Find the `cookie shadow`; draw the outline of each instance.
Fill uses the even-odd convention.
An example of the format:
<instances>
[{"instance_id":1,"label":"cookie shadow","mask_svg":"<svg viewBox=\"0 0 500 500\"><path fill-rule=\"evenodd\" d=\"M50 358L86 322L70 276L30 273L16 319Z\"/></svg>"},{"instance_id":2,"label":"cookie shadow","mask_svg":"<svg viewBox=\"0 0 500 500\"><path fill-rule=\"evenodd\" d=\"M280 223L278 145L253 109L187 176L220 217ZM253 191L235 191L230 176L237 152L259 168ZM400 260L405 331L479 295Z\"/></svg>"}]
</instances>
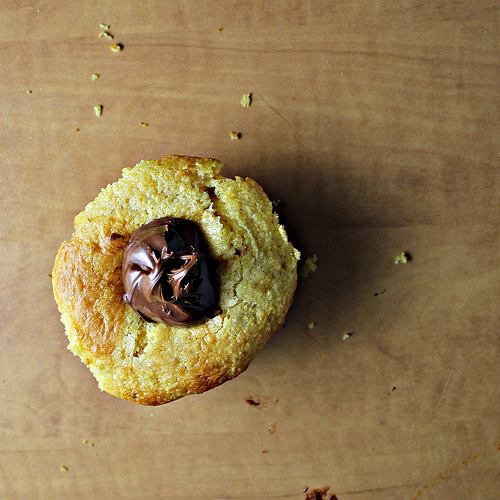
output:
<instances>
[{"instance_id":1,"label":"cookie shadow","mask_svg":"<svg viewBox=\"0 0 500 500\"><path fill-rule=\"evenodd\" d=\"M299 269L307 258L316 256L318 269L304 277L299 277L296 293L283 328L270 342L271 346L282 341L283 337L306 338L310 336L308 325L314 324L318 326L316 336L322 330L330 336L335 330L341 339L349 321L349 316L362 301L372 300L384 293L380 275L373 271L383 262L390 263L393 258L387 251L387 243L384 239L385 231L393 225L397 213L408 208L409 201L397 195L381 181L379 185L373 186L371 175L363 176L360 166L346 164L330 156L318 155L314 157L303 155L291 159L289 164L279 166L271 161L263 166L264 173L257 180L273 200L279 200L276 209L280 221L285 227L290 240L302 254ZM357 176L350 174L357 171Z\"/></svg>"}]
</instances>

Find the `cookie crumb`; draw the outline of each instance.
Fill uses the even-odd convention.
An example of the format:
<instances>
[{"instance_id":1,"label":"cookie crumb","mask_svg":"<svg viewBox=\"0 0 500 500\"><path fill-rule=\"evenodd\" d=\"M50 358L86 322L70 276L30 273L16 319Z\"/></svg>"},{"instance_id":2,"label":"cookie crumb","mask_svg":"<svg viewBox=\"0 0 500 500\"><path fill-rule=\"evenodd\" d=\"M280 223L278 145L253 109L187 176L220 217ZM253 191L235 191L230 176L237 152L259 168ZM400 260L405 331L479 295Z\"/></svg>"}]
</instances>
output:
<instances>
[{"instance_id":1,"label":"cookie crumb","mask_svg":"<svg viewBox=\"0 0 500 500\"><path fill-rule=\"evenodd\" d=\"M106 31L110 29L110 25L104 24L106 23L102 23L101 22L100 27L102 30L106 30Z\"/></svg>"},{"instance_id":2,"label":"cookie crumb","mask_svg":"<svg viewBox=\"0 0 500 500\"><path fill-rule=\"evenodd\" d=\"M115 37L112 34L107 31L101 31L98 36L98 38L104 38L112 40Z\"/></svg>"},{"instance_id":3,"label":"cookie crumb","mask_svg":"<svg viewBox=\"0 0 500 500\"><path fill-rule=\"evenodd\" d=\"M243 94L243 96L240 102L243 107L249 107L252 101L252 94L250 93L245 93L247 94Z\"/></svg>"},{"instance_id":4,"label":"cookie crumb","mask_svg":"<svg viewBox=\"0 0 500 500\"><path fill-rule=\"evenodd\" d=\"M330 488L329 486L325 486L324 488L319 488L306 492L306 495L305 500L319 500L327 496L328 492Z\"/></svg>"},{"instance_id":5,"label":"cookie crumb","mask_svg":"<svg viewBox=\"0 0 500 500\"><path fill-rule=\"evenodd\" d=\"M146 127L150 125L146 122L141 121L140 124L142 127Z\"/></svg>"},{"instance_id":6,"label":"cookie crumb","mask_svg":"<svg viewBox=\"0 0 500 500\"><path fill-rule=\"evenodd\" d=\"M251 406L258 406L260 405L260 401L252 398L248 398L244 401Z\"/></svg>"},{"instance_id":7,"label":"cookie crumb","mask_svg":"<svg viewBox=\"0 0 500 500\"><path fill-rule=\"evenodd\" d=\"M94 110L97 117L98 115L98 117L102 115L102 105L98 105L94 106Z\"/></svg>"},{"instance_id":8,"label":"cookie crumb","mask_svg":"<svg viewBox=\"0 0 500 500\"><path fill-rule=\"evenodd\" d=\"M98 38L102 38L103 37L107 39L112 39L114 38L112 34L111 34L107 31L101 31L98 36Z\"/></svg>"},{"instance_id":9,"label":"cookie crumb","mask_svg":"<svg viewBox=\"0 0 500 500\"><path fill-rule=\"evenodd\" d=\"M123 45L118 43L111 46L110 49L114 52L118 52L122 50L123 49Z\"/></svg>"},{"instance_id":10,"label":"cookie crumb","mask_svg":"<svg viewBox=\"0 0 500 500\"><path fill-rule=\"evenodd\" d=\"M276 200L272 200L271 203L272 205L274 210L276 210L279 205L280 205L281 201L282 200L278 199Z\"/></svg>"},{"instance_id":11,"label":"cookie crumb","mask_svg":"<svg viewBox=\"0 0 500 500\"><path fill-rule=\"evenodd\" d=\"M240 139L241 135L240 133L236 132L232 131L234 132L229 132L230 139L232 140L236 140Z\"/></svg>"},{"instance_id":12,"label":"cookie crumb","mask_svg":"<svg viewBox=\"0 0 500 500\"><path fill-rule=\"evenodd\" d=\"M316 322L312 322L308 324L308 329L314 329L316 325Z\"/></svg>"},{"instance_id":13,"label":"cookie crumb","mask_svg":"<svg viewBox=\"0 0 500 500\"><path fill-rule=\"evenodd\" d=\"M74 128L74 132L79 132L80 130L80 128Z\"/></svg>"},{"instance_id":14,"label":"cookie crumb","mask_svg":"<svg viewBox=\"0 0 500 500\"><path fill-rule=\"evenodd\" d=\"M219 30L217 31L222 32L224 28L222 27L221 27L217 29Z\"/></svg>"},{"instance_id":15,"label":"cookie crumb","mask_svg":"<svg viewBox=\"0 0 500 500\"><path fill-rule=\"evenodd\" d=\"M347 333L344 333L342 337L343 342L344 341L351 337L354 334L351 332Z\"/></svg>"},{"instance_id":16,"label":"cookie crumb","mask_svg":"<svg viewBox=\"0 0 500 500\"><path fill-rule=\"evenodd\" d=\"M84 439L82 440L82 444L87 444L88 442L88 440Z\"/></svg>"},{"instance_id":17,"label":"cookie crumb","mask_svg":"<svg viewBox=\"0 0 500 500\"><path fill-rule=\"evenodd\" d=\"M67 467L63 465L61 465L60 468L60 470L65 472L69 470L68 467Z\"/></svg>"},{"instance_id":18,"label":"cookie crumb","mask_svg":"<svg viewBox=\"0 0 500 500\"><path fill-rule=\"evenodd\" d=\"M32 94L32 90L27 90L26 93L28 94Z\"/></svg>"},{"instance_id":19,"label":"cookie crumb","mask_svg":"<svg viewBox=\"0 0 500 500\"><path fill-rule=\"evenodd\" d=\"M306 277L309 273L314 272L316 271L318 266L317 267L316 263L318 259L315 253L313 256L306 259L303 264L299 272L299 276L302 277Z\"/></svg>"},{"instance_id":20,"label":"cookie crumb","mask_svg":"<svg viewBox=\"0 0 500 500\"><path fill-rule=\"evenodd\" d=\"M398 264L406 264L408 261L408 257L405 252L402 252L400 255L396 256L394 263L397 265Z\"/></svg>"},{"instance_id":21,"label":"cookie crumb","mask_svg":"<svg viewBox=\"0 0 500 500\"><path fill-rule=\"evenodd\" d=\"M96 73L92 74L92 78L91 76L92 81L97 81L95 80L99 79L100 75L98 74L94 74Z\"/></svg>"}]
</instances>

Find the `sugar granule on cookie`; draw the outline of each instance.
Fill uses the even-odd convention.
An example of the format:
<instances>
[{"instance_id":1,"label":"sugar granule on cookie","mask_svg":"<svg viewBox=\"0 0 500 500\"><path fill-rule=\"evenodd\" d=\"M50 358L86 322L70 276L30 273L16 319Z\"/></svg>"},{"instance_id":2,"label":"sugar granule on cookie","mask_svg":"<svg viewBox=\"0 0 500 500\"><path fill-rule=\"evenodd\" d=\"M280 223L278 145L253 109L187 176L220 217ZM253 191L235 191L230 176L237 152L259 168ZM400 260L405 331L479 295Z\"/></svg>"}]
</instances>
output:
<instances>
[{"instance_id":1,"label":"sugar granule on cookie","mask_svg":"<svg viewBox=\"0 0 500 500\"><path fill-rule=\"evenodd\" d=\"M260 186L250 178L226 178L219 174L222 164L218 160L175 155L155 161L143 161L133 168L126 168L119 180L105 188L75 219L75 231L71 240L63 243L57 254L52 276L54 294L69 341L68 348L84 362L96 378L100 388L115 396L145 405L160 405L190 394L202 393L231 379L243 372L269 339L282 325L292 301L297 281L297 262L301 255L291 244L268 198Z\"/></svg>"}]
</instances>

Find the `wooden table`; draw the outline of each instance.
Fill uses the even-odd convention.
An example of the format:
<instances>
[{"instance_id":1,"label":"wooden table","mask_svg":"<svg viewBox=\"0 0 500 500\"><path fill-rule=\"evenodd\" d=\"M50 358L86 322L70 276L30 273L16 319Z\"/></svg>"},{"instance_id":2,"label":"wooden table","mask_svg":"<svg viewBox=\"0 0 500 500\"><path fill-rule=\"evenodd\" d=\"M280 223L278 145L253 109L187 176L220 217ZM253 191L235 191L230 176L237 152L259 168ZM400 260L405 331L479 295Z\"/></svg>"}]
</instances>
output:
<instances>
[{"instance_id":1,"label":"wooden table","mask_svg":"<svg viewBox=\"0 0 500 500\"><path fill-rule=\"evenodd\" d=\"M500 5L498 1L301 1L85 2L4 0L0 7L0 153L1 331L0 498L195 499L495 499L500 491L500 396L499 389L500 203ZM225 163L224 174L256 178L273 200L280 199L279 212L291 239L305 257L318 256L318 271L300 279L295 301L283 327L242 376L212 391L152 409L120 400L99 391L90 371L69 352L48 279L59 244L71 237L74 216L127 166L173 153L218 157ZM100 23L109 24L114 39L99 38ZM407 264L393 265L401 251L412 257ZM243 93L252 93L251 107L240 106ZM123 44L120 53L109 50L113 43ZM230 131L242 134L239 140L230 140ZM102 105L102 116L95 116L95 105Z\"/></svg>"}]
</instances>

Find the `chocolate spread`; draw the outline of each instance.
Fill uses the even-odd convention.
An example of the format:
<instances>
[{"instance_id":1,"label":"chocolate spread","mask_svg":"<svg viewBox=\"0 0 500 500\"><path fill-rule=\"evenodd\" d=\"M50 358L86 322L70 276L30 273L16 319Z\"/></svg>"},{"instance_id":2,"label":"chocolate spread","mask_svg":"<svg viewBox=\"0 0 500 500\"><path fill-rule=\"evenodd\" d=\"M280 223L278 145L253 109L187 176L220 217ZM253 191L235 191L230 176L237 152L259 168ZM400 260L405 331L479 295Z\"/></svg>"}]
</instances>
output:
<instances>
[{"instance_id":1,"label":"chocolate spread","mask_svg":"<svg viewBox=\"0 0 500 500\"><path fill-rule=\"evenodd\" d=\"M188 326L214 314L218 307L219 298L218 285L215 269L215 262L210 259L203 235L194 222L178 218L161 218L153 221L139 228L131 237L130 242L124 253L122 268L123 280L125 291L124 300L148 322L162 322L172 326Z\"/></svg>"}]
</instances>

